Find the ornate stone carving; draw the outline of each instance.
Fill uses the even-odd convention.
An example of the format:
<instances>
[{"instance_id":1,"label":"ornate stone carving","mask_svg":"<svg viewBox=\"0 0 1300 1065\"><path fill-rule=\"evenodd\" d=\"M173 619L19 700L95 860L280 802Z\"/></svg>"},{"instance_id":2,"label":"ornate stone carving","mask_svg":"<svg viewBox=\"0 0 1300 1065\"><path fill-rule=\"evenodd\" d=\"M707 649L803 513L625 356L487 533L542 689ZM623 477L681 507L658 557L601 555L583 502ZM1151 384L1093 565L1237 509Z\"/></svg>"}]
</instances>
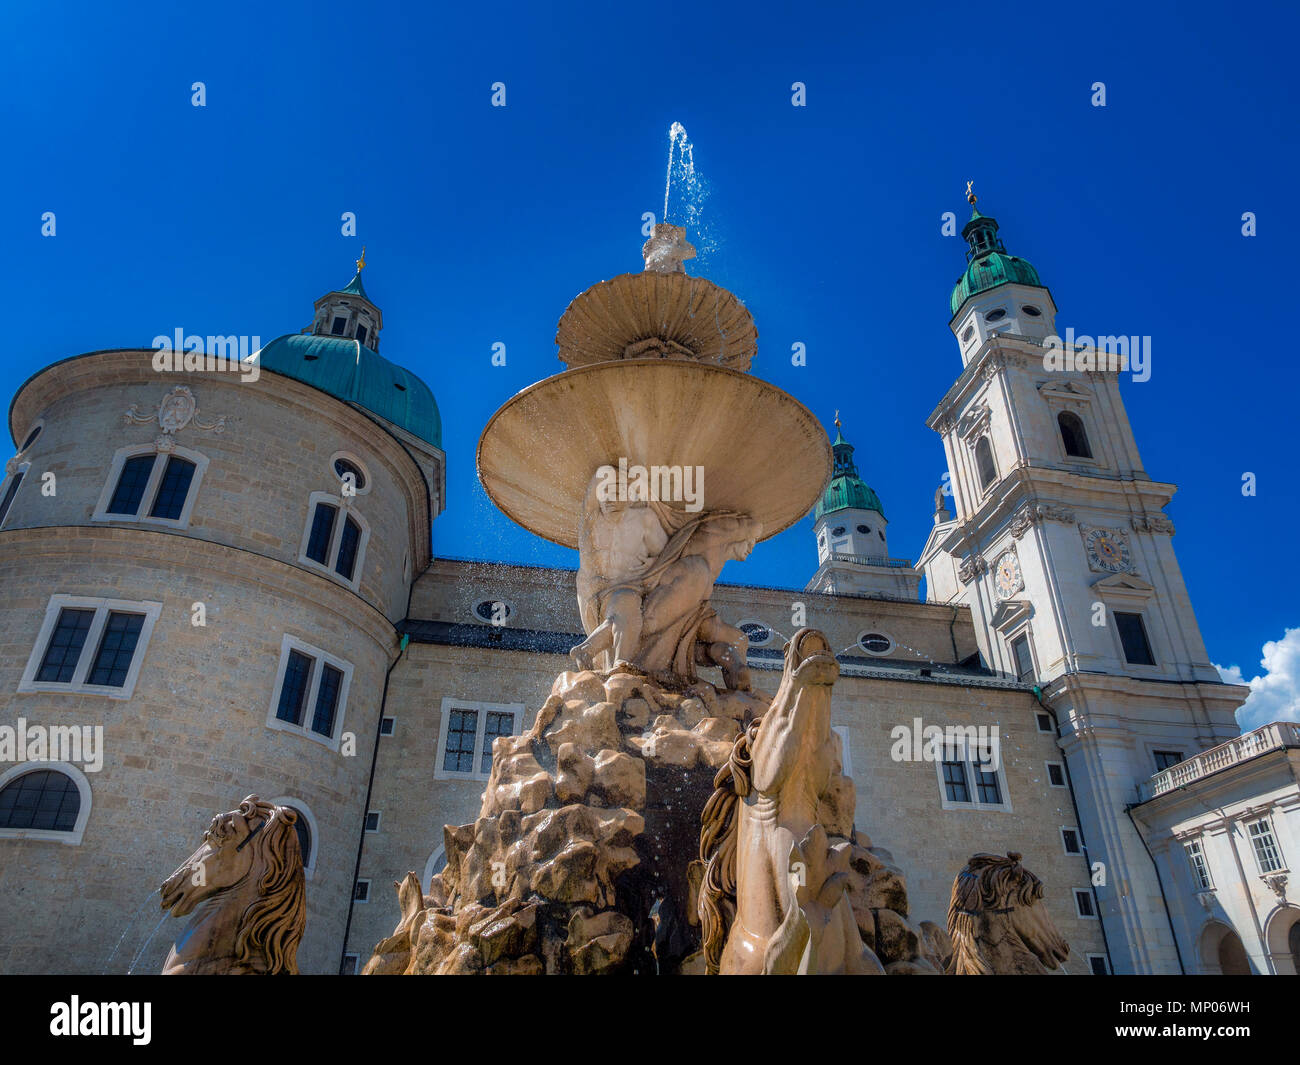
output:
<instances>
[{"instance_id":1,"label":"ornate stone carving","mask_svg":"<svg viewBox=\"0 0 1300 1065\"><path fill-rule=\"evenodd\" d=\"M573 649L572 658L579 669L633 669L654 675L694 679L696 663L721 666L728 687L745 689L750 685L746 664L747 638L743 632L722 621L708 603L715 580L727 560L746 558L761 535L761 525L746 515L730 512L689 514L655 501L624 502L605 499L605 478L599 469L588 485L579 539L578 603L587 638Z\"/></svg>"},{"instance_id":2,"label":"ornate stone carving","mask_svg":"<svg viewBox=\"0 0 1300 1065\"><path fill-rule=\"evenodd\" d=\"M717 788L703 812L699 854L705 866L699 905L707 970L710 974L881 974L884 970L876 954L863 943L846 890L852 847L847 841L832 845L819 818L818 796L827 790L834 758L830 722L831 692L840 668L823 633L803 628L786 644L784 673L778 695L767 712L738 737L726 765L715 780Z\"/></svg>"},{"instance_id":3,"label":"ornate stone carving","mask_svg":"<svg viewBox=\"0 0 1300 1065\"><path fill-rule=\"evenodd\" d=\"M945 972L957 975L1043 974L1060 966L1069 956L1069 946L1054 925L1043 902L1043 882L1020 864L1021 854L1009 851L1006 856L983 853L974 855L954 881L948 916L948 931L953 943L953 957Z\"/></svg>"},{"instance_id":4,"label":"ornate stone carving","mask_svg":"<svg viewBox=\"0 0 1300 1065\"><path fill-rule=\"evenodd\" d=\"M1154 533L1173 535L1175 531L1174 523L1168 516L1161 513L1155 513L1135 516L1130 520L1134 531L1144 531Z\"/></svg>"},{"instance_id":5,"label":"ornate stone carving","mask_svg":"<svg viewBox=\"0 0 1300 1065\"><path fill-rule=\"evenodd\" d=\"M297 812L248 795L235 810L215 816L203 834L203 844L160 886L160 907L175 917L195 914L170 951L162 975L222 975L297 974L296 952L305 927L305 878L296 828Z\"/></svg>"},{"instance_id":6,"label":"ornate stone carving","mask_svg":"<svg viewBox=\"0 0 1300 1065\"><path fill-rule=\"evenodd\" d=\"M227 417L223 415L211 422L205 422L200 419L196 399L191 389L183 385L178 385L165 394L157 407L142 412L134 403L124 414L124 424L146 424L157 421L163 433L154 441L159 451L166 452L174 448L174 435L192 424L195 428L218 433L224 432Z\"/></svg>"},{"instance_id":7,"label":"ornate stone carving","mask_svg":"<svg viewBox=\"0 0 1300 1065\"><path fill-rule=\"evenodd\" d=\"M1288 876L1283 873L1276 873L1274 874L1266 875L1262 878L1264 882L1274 893L1280 901L1286 902L1286 889L1288 881Z\"/></svg>"},{"instance_id":8,"label":"ornate stone carving","mask_svg":"<svg viewBox=\"0 0 1300 1065\"><path fill-rule=\"evenodd\" d=\"M969 583L984 573L988 570L987 562L978 554L972 554L961 562L958 572L959 579L964 583Z\"/></svg>"},{"instance_id":9,"label":"ornate stone carving","mask_svg":"<svg viewBox=\"0 0 1300 1065\"><path fill-rule=\"evenodd\" d=\"M990 381L996 377L1007 364L1007 355L1003 352L997 351L990 354L984 361L981 367L981 374L985 381Z\"/></svg>"},{"instance_id":10,"label":"ornate stone carving","mask_svg":"<svg viewBox=\"0 0 1300 1065\"><path fill-rule=\"evenodd\" d=\"M1019 541L1033 525L1045 521L1054 521L1071 525L1075 520L1075 513L1067 507L1047 502L1035 501L1024 505L1014 515L1009 526L1014 538Z\"/></svg>"},{"instance_id":11,"label":"ornate stone carving","mask_svg":"<svg viewBox=\"0 0 1300 1065\"><path fill-rule=\"evenodd\" d=\"M991 410L986 404L980 403L967 410L958 421L958 433L969 444L973 446L973 441L987 425L991 417Z\"/></svg>"}]
</instances>

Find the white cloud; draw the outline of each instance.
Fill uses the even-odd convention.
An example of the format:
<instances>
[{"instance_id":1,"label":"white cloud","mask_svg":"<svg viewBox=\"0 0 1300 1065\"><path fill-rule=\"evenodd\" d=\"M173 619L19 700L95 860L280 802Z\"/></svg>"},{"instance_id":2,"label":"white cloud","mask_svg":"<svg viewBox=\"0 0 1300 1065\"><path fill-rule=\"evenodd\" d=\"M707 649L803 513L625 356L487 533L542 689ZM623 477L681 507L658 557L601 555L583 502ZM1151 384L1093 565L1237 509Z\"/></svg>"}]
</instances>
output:
<instances>
[{"instance_id":1,"label":"white cloud","mask_svg":"<svg viewBox=\"0 0 1300 1065\"><path fill-rule=\"evenodd\" d=\"M1247 680L1239 666L1216 667L1225 682L1248 684L1251 690L1250 696L1236 714L1237 720L1244 733L1271 722L1281 720L1300 721L1300 628L1291 628L1286 630L1281 640L1266 642L1262 649L1263 674Z\"/></svg>"}]
</instances>

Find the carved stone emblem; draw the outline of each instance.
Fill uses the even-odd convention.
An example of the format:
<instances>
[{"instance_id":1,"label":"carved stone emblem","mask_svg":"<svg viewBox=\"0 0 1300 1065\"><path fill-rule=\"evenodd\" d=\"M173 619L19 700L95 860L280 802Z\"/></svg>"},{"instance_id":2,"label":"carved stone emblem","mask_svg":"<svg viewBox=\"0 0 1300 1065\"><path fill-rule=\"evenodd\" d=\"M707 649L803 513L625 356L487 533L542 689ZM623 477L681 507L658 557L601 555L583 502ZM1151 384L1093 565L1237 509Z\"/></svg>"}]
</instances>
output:
<instances>
[{"instance_id":1,"label":"carved stone emblem","mask_svg":"<svg viewBox=\"0 0 1300 1065\"><path fill-rule=\"evenodd\" d=\"M192 424L195 428L220 433L225 430L226 416L221 416L211 422L205 422L199 419L196 397L188 386L179 385L168 391L155 408L142 412L134 403L124 414L124 424L146 424L156 421L163 432L154 442L160 452L170 452L174 446L174 435Z\"/></svg>"},{"instance_id":2,"label":"carved stone emblem","mask_svg":"<svg viewBox=\"0 0 1300 1065\"><path fill-rule=\"evenodd\" d=\"M1144 531L1172 535L1175 530L1174 524L1169 517L1161 513L1132 517L1131 522L1134 531Z\"/></svg>"},{"instance_id":3,"label":"carved stone emblem","mask_svg":"<svg viewBox=\"0 0 1300 1065\"><path fill-rule=\"evenodd\" d=\"M980 554L973 554L961 562L958 572L959 578L963 583L968 583L989 570L987 563Z\"/></svg>"}]
</instances>

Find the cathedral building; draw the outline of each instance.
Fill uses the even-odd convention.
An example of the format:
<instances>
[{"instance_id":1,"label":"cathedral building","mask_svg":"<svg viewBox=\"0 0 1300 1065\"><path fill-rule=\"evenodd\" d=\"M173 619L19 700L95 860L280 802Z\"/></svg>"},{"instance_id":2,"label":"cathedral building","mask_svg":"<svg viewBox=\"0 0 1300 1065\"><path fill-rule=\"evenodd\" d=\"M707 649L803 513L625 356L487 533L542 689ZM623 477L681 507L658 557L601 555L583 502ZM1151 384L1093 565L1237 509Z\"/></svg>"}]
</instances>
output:
<instances>
[{"instance_id":1,"label":"cathedral building","mask_svg":"<svg viewBox=\"0 0 1300 1065\"><path fill-rule=\"evenodd\" d=\"M445 863L443 829L475 819L497 739L527 729L582 635L571 570L433 556L432 527L448 505L439 407L425 382L379 353L384 319L358 272L347 286L318 298L310 326L272 341L253 357L256 379L221 369L158 371L153 350L101 350L56 362L21 385L9 409L16 453L0 486L0 571L9 593L0 609L0 724L47 744L0 763L0 972L158 972L178 924L158 925L157 885L192 851L207 820L251 793L298 810L309 914L298 963L305 973L355 972L398 921L394 883L412 869L426 882ZM783 588L717 585L713 606L746 632L755 687L775 690L785 641L802 623L825 631L841 662L832 719L857 791L856 826L905 873L912 919L944 923L953 877L976 851L1016 851L1045 884L1047 910L1072 947L1067 973L1296 972L1300 914L1284 863L1300 849L1299 732L1282 723L1258 741L1239 736L1233 715L1247 689L1222 682L1203 645L1163 511L1175 488L1145 473L1113 371L1045 369L1057 308L1033 266L1005 251L995 220L975 211L965 229L968 264L950 299L962 370L928 420L942 439L950 472L917 563L890 556L884 507L854 459L852 411L834 423L834 475L814 510L806 567ZM955 738L937 754L922 738L934 727Z\"/></svg>"}]
</instances>

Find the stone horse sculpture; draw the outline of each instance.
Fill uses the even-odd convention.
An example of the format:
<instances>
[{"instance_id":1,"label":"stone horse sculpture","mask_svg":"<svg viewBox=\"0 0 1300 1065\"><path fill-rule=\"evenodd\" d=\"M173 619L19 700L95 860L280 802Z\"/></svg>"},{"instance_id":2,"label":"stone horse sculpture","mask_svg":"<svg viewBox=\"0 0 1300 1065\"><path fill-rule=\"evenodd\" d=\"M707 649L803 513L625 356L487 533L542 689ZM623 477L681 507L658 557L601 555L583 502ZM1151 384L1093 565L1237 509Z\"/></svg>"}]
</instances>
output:
<instances>
[{"instance_id":1,"label":"stone horse sculpture","mask_svg":"<svg viewBox=\"0 0 1300 1065\"><path fill-rule=\"evenodd\" d=\"M160 890L161 908L178 918L194 913L167 956L162 975L201 975L298 974L296 953L305 925L305 878L296 828L297 812L250 795L234 810L215 816L203 834L201 846L165 880Z\"/></svg>"},{"instance_id":2,"label":"stone horse sculpture","mask_svg":"<svg viewBox=\"0 0 1300 1065\"><path fill-rule=\"evenodd\" d=\"M1054 925L1043 903L1043 886L1040 879L1021 865L1021 854L1009 851L1006 855L976 853L954 880L948 916L948 931L953 943L953 955L945 973L963 975L1044 974L1066 961L1070 948Z\"/></svg>"},{"instance_id":3,"label":"stone horse sculpture","mask_svg":"<svg viewBox=\"0 0 1300 1065\"><path fill-rule=\"evenodd\" d=\"M705 866L699 900L706 968L709 974L883 973L883 966L861 939L846 890L851 847L846 842L832 847L818 817L819 798L827 787L836 755L829 721L832 687L840 668L823 633L803 628L785 645L785 665L781 686L769 709L737 738L729 760L714 779L715 790L702 815L700 857Z\"/></svg>"}]
</instances>

